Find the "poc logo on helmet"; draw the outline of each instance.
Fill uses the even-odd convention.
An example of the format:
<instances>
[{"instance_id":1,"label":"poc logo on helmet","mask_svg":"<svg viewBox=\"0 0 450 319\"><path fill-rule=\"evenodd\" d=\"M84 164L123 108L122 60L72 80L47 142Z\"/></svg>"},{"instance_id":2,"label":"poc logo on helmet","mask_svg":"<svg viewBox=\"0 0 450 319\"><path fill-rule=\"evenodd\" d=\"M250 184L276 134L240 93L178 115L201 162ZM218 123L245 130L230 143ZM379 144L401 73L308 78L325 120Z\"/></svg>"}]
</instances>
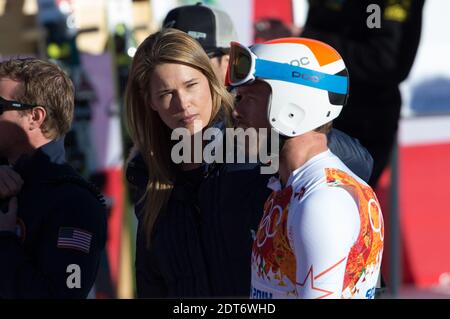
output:
<instances>
[{"instance_id":1,"label":"poc logo on helmet","mask_svg":"<svg viewBox=\"0 0 450 319\"><path fill-rule=\"evenodd\" d=\"M301 73L297 71L293 71L292 74L291 74L293 78L300 78L304 80L314 82L316 83L320 81L320 80L317 76L306 74ZM302 58L292 60L290 61L290 65L298 67L301 67L310 64L310 61L308 57L300 57Z\"/></svg>"},{"instance_id":2,"label":"poc logo on helmet","mask_svg":"<svg viewBox=\"0 0 450 319\"><path fill-rule=\"evenodd\" d=\"M290 63L293 66L299 66L297 67L304 66L310 64L309 58L307 57L302 57L298 59L291 60Z\"/></svg>"},{"instance_id":3,"label":"poc logo on helmet","mask_svg":"<svg viewBox=\"0 0 450 319\"><path fill-rule=\"evenodd\" d=\"M320 81L320 80L317 76L313 75L306 74L295 71L293 71L291 75L292 75L293 78L302 78L304 80L314 82L316 83Z\"/></svg>"}]
</instances>

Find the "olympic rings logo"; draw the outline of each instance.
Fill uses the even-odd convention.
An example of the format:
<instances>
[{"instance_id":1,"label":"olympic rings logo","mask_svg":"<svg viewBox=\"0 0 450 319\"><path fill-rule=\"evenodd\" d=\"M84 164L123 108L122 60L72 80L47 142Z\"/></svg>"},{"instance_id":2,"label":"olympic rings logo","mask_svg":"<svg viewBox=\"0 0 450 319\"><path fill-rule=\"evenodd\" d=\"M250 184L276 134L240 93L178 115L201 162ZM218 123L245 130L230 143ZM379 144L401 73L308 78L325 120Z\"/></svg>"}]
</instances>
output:
<instances>
[{"instance_id":1,"label":"olympic rings logo","mask_svg":"<svg viewBox=\"0 0 450 319\"><path fill-rule=\"evenodd\" d=\"M274 206L274 199L271 199L269 206L270 211L262 220L259 226L258 233L256 240L257 247L259 248L263 246L268 238L274 237L276 233L276 227L280 224L282 216L282 207L279 205ZM258 236L262 232L263 236ZM275 218L276 222L274 224Z\"/></svg>"}]
</instances>

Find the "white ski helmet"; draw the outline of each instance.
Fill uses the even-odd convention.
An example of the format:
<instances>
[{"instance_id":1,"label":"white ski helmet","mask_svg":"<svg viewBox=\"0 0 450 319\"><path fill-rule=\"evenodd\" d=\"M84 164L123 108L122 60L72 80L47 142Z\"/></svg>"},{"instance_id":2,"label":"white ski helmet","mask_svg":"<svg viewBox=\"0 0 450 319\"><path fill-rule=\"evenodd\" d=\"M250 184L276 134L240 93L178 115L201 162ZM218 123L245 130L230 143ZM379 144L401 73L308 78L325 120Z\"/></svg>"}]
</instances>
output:
<instances>
[{"instance_id":1,"label":"white ski helmet","mask_svg":"<svg viewBox=\"0 0 450 319\"><path fill-rule=\"evenodd\" d=\"M349 88L348 72L342 58L338 52L330 46L320 41L304 38L282 38L255 45L248 48L236 42L231 42L231 49L228 73L228 83L234 87L250 83L256 79L266 82L271 88L271 95L267 111L268 120L273 128L280 134L291 137L296 136L315 129L335 119L340 113L347 100Z\"/></svg>"}]
</instances>

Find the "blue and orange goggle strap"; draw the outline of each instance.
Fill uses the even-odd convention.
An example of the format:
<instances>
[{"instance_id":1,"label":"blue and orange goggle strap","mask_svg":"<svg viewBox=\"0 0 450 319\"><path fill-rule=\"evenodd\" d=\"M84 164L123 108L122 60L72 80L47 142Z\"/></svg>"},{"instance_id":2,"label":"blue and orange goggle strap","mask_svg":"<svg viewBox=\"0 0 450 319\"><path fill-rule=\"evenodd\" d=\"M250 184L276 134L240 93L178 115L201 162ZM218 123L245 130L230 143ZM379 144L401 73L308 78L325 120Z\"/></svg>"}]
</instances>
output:
<instances>
[{"instance_id":1,"label":"blue and orange goggle strap","mask_svg":"<svg viewBox=\"0 0 450 319\"><path fill-rule=\"evenodd\" d=\"M294 66L289 64L271 61L257 58L255 62L255 72L254 74L255 78L261 78L285 81L329 91L330 92L341 94L348 94L348 77L344 76L334 75L312 70L298 66ZM228 87L231 83L230 76L228 67L226 75L226 84ZM236 42L232 42L232 45L236 45L243 46Z\"/></svg>"}]
</instances>

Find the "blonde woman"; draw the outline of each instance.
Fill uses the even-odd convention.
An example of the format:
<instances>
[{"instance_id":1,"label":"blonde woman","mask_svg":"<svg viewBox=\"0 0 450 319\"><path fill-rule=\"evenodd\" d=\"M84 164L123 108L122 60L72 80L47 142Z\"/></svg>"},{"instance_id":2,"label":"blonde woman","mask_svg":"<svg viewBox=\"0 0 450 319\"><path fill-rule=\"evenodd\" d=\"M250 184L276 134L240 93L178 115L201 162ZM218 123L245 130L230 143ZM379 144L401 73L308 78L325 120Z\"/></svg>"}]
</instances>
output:
<instances>
[{"instance_id":1,"label":"blonde woman","mask_svg":"<svg viewBox=\"0 0 450 319\"><path fill-rule=\"evenodd\" d=\"M230 118L233 100L231 96L216 77L206 54L198 43L184 32L173 29L166 29L149 36L139 47L133 60L126 91L126 117L131 137L138 153L129 163L128 172L138 169L145 169L147 176L139 176L144 180L132 181L134 185L138 186L136 212L139 221L137 240L136 263L136 277L139 297L157 297L191 295L209 295L204 262L198 220L199 211L198 188L209 167L204 164L174 164L171 158L171 133L174 129L185 128L193 135L211 126L224 128Z\"/></svg>"}]
</instances>

